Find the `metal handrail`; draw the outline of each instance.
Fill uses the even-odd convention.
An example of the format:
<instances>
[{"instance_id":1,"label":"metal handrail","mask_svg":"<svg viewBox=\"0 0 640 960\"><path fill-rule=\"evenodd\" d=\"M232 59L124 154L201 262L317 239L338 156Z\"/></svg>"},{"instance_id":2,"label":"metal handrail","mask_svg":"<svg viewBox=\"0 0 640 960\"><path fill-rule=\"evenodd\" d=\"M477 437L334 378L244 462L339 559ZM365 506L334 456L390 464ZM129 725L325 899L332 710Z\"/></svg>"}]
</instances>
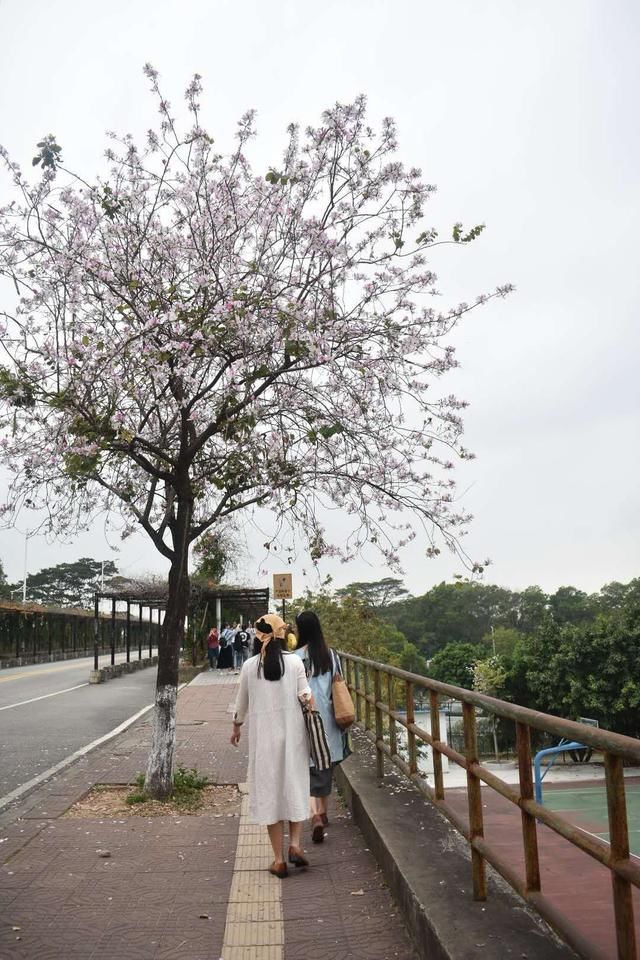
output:
<instances>
[{"instance_id":1,"label":"metal handrail","mask_svg":"<svg viewBox=\"0 0 640 960\"><path fill-rule=\"evenodd\" d=\"M637 960L631 886L640 887L640 865L630 858L623 766L624 760L640 764L640 740L546 714L341 651L346 681L355 699L357 721L376 748L377 776L383 778L385 757L401 770L470 843L474 900L486 900L486 862L496 869L513 888L586 960L605 960L605 955L542 894L536 823L541 822L611 870L618 960ZM531 728L577 741L604 752L610 844L581 830L557 813L536 802L532 775ZM525 873L524 880L484 838L481 782L521 809ZM515 722L520 788L509 785L480 763L477 751L476 707ZM446 801L441 756L446 756L467 771L468 825ZM442 696L462 702L464 753L460 753L441 740L439 701ZM428 744L433 750L434 786L426 783L417 766L417 740ZM431 733L415 724L415 688L428 691ZM408 761L398 753L396 724L407 730ZM397 711L396 681L404 686L404 712ZM381 691L386 678L386 699ZM388 734L385 738L385 717L388 722Z\"/></svg>"}]
</instances>

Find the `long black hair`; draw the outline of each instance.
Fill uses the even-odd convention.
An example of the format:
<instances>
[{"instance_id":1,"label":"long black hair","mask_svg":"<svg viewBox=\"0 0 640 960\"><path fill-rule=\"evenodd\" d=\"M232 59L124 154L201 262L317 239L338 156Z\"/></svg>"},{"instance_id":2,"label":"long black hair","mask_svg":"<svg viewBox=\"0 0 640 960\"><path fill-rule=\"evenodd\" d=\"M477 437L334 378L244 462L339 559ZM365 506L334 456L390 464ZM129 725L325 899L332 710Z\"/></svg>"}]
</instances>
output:
<instances>
[{"instance_id":1,"label":"long black hair","mask_svg":"<svg viewBox=\"0 0 640 960\"><path fill-rule=\"evenodd\" d=\"M307 610L297 615L296 620L299 640L298 647L306 646L311 663L313 676L318 676L332 670L332 657L328 646L324 638L319 618L313 611Z\"/></svg>"},{"instance_id":2,"label":"long black hair","mask_svg":"<svg viewBox=\"0 0 640 960\"><path fill-rule=\"evenodd\" d=\"M267 645L264 657L259 659L258 664L258 676L263 675L265 680L278 681L284 674L285 670L283 654L283 646L285 641L274 636ZM265 634L269 634L273 632L271 626L267 621L261 620L256 623L256 629ZM258 644L261 651L263 643L256 638L254 645L254 652Z\"/></svg>"}]
</instances>

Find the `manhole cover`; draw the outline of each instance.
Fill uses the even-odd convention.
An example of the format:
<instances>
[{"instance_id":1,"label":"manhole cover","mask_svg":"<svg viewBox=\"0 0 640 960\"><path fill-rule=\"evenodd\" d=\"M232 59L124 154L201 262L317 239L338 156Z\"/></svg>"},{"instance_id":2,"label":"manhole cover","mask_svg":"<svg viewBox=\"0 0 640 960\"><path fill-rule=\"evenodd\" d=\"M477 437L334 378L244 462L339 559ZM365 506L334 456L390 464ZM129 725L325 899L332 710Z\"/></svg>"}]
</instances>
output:
<instances>
[{"instance_id":1,"label":"manhole cover","mask_svg":"<svg viewBox=\"0 0 640 960\"><path fill-rule=\"evenodd\" d=\"M206 725L208 721L196 720L186 721L177 722L175 726L180 727ZM151 726L153 722L152 720L147 720L141 725L146 725Z\"/></svg>"}]
</instances>

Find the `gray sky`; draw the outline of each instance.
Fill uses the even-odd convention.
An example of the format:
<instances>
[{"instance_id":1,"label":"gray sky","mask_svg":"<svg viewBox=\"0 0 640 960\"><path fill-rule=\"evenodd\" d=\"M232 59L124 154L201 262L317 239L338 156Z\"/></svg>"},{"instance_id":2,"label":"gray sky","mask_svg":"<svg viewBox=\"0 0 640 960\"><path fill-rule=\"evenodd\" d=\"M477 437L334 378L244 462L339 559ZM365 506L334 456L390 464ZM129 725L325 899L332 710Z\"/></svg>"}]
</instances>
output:
<instances>
[{"instance_id":1,"label":"gray sky","mask_svg":"<svg viewBox=\"0 0 640 960\"><path fill-rule=\"evenodd\" d=\"M204 124L223 143L228 142L239 116L250 106L258 110L259 141L252 155L265 164L279 159L287 122L315 123L322 108L366 92L374 122L387 113L398 119L402 160L419 166L440 191L428 208L427 222L445 230L458 219L469 225L485 221L488 229L469 249L440 248L433 261L446 303L468 298L508 281L518 288L509 298L471 314L453 337L463 367L441 385L472 402L466 417L466 443L478 456L457 473L464 504L476 517L464 546L474 557L494 560L486 579L517 588L534 582L550 590L568 582L587 590L640 575L638 377L640 283L635 232L640 200L640 127L636 118L640 68L640 6L636 0L540 0L534 5L515 0L394 0L323 1L115 0L100 5L73 0L0 0L3 55L0 64L0 140L26 168L41 135L52 131L63 146L66 164L89 177L101 169L106 129L139 133L156 118L141 67L148 59L161 71L163 88L177 110L192 72L204 75ZM100 528L69 546L48 545L38 537L29 542L29 570L86 554L102 559L112 556ZM403 553L407 587L417 593L463 569L450 555L427 562L421 542ZM121 546L116 562L129 573L165 568L152 546L139 536ZM387 573L373 554L367 563L322 565L338 585L357 579L375 579ZM2 531L0 556L11 579L22 577L23 537ZM262 556L251 552L262 539L249 533L245 578L258 582ZM294 570L296 589L317 581L302 558ZM339 530L339 519L330 517L327 529ZM271 573L281 569L277 559L266 565Z\"/></svg>"}]
</instances>

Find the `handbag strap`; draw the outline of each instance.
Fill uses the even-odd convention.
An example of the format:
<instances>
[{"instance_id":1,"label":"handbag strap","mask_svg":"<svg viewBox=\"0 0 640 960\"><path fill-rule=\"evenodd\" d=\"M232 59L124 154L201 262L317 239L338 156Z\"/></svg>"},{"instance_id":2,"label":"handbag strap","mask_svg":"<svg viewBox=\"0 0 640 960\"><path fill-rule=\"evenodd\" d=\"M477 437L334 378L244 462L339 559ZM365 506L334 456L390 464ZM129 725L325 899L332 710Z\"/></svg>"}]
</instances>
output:
<instances>
[{"instance_id":1,"label":"handbag strap","mask_svg":"<svg viewBox=\"0 0 640 960\"><path fill-rule=\"evenodd\" d=\"M332 661L332 681L334 674L334 667L335 669L335 674L341 677L343 676L340 662L338 657L334 649L330 648L331 655Z\"/></svg>"},{"instance_id":2,"label":"handbag strap","mask_svg":"<svg viewBox=\"0 0 640 960\"><path fill-rule=\"evenodd\" d=\"M308 656L308 650L307 650L304 657L301 658L305 671L306 678L309 679L311 675L312 669L310 658Z\"/></svg>"}]
</instances>

